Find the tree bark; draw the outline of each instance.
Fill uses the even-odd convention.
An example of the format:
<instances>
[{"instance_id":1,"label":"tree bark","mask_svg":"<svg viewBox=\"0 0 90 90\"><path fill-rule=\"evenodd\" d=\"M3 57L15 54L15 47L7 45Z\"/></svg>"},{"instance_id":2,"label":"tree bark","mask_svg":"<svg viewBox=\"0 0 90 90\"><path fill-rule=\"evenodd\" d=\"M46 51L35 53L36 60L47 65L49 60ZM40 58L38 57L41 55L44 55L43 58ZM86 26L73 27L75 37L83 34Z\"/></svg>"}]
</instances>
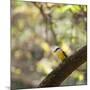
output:
<instances>
[{"instance_id":1,"label":"tree bark","mask_svg":"<svg viewBox=\"0 0 90 90\"><path fill-rule=\"evenodd\" d=\"M42 81L38 87L55 87L60 85L68 76L82 64L87 61L87 46L82 47L79 51L78 51L74 54L69 57L66 58L62 64L61 64L54 70Z\"/></svg>"}]
</instances>

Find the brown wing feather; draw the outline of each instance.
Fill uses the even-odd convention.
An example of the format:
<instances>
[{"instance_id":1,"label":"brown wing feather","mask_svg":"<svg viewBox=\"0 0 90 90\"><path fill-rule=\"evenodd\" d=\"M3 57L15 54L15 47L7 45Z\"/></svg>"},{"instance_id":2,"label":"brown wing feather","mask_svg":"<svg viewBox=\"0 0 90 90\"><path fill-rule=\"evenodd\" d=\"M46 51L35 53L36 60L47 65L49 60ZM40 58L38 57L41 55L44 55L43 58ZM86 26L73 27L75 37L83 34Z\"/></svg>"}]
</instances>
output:
<instances>
[{"instance_id":1,"label":"brown wing feather","mask_svg":"<svg viewBox=\"0 0 90 90\"><path fill-rule=\"evenodd\" d=\"M62 49L63 54L64 52L65 57L68 57L64 51Z\"/></svg>"}]
</instances>

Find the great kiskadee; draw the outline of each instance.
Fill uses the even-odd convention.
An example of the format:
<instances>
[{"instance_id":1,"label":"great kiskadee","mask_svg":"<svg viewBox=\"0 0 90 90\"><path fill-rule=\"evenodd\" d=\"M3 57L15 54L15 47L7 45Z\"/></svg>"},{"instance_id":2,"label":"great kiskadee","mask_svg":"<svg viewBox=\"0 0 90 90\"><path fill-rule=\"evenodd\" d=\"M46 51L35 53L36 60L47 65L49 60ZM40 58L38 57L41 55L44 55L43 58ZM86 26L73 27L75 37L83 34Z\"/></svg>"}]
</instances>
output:
<instances>
[{"instance_id":1,"label":"great kiskadee","mask_svg":"<svg viewBox=\"0 0 90 90\"><path fill-rule=\"evenodd\" d=\"M60 48L58 47L57 46L54 50L55 57L56 55L58 59L62 61L67 57L66 53Z\"/></svg>"}]
</instances>

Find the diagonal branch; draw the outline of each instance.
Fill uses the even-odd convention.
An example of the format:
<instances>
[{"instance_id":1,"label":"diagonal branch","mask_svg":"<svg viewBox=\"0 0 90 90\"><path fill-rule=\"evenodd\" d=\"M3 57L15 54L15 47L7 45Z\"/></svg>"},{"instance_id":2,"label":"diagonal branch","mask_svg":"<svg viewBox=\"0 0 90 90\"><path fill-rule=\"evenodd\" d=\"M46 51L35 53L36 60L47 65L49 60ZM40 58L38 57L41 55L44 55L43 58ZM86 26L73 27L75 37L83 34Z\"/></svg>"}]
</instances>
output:
<instances>
[{"instance_id":1,"label":"diagonal branch","mask_svg":"<svg viewBox=\"0 0 90 90\"><path fill-rule=\"evenodd\" d=\"M81 65L85 62L87 61L87 46L85 46L82 48L74 54L64 60L65 61L54 70L42 81L38 87L50 87L59 86L69 75Z\"/></svg>"}]
</instances>

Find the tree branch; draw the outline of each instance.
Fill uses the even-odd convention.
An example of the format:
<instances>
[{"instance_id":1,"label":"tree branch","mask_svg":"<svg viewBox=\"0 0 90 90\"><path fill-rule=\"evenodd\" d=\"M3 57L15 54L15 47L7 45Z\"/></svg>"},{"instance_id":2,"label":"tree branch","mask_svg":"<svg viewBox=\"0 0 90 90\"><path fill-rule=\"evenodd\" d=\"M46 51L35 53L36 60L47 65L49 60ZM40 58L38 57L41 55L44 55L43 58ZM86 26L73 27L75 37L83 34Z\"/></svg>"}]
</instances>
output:
<instances>
[{"instance_id":1,"label":"tree branch","mask_svg":"<svg viewBox=\"0 0 90 90\"><path fill-rule=\"evenodd\" d=\"M39 9L42 16L45 22L46 26L46 33L47 35L47 30L50 29L52 33L54 38L54 42L58 45L58 42L56 38L56 35L53 28L52 23L53 25L51 13L47 14L44 12L44 9L42 3L41 6L38 6L37 3L34 2L33 4ZM50 25L50 28L48 28L48 25ZM47 8L48 8L48 7L47 6Z\"/></svg>"},{"instance_id":2,"label":"tree branch","mask_svg":"<svg viewBox=\"0 0 90 90\"><path fill-rule=\"evenodd\" d=\"M38 87L52 87L59 86L68 76L82 64L87 61L87 46L85 46L82 48L74 54L64 60L65 61L61 64L54 70L42 81Z\"/></svg>"}]
</instances>

